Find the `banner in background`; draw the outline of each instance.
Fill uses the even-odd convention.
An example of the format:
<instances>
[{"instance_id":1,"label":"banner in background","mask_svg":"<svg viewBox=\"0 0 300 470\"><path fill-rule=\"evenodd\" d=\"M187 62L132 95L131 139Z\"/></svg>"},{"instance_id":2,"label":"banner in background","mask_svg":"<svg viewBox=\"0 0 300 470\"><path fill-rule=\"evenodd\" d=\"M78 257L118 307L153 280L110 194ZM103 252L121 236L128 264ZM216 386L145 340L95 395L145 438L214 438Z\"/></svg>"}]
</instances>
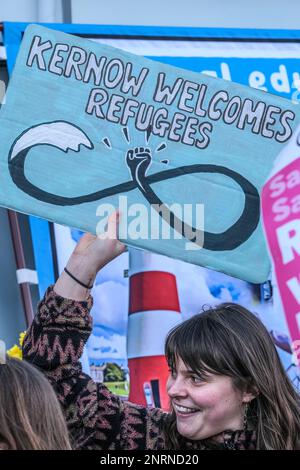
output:
<instances>
[{"instance_id":1,"label":"banner in background","mask_svg":"<svg viewBox=\"0 0 300 470\"><path fill-rule=\"evenodd\" d=\"M300 266L299 262L300 248L300 136L300 126L288 144L280 154L276 160L272 174L264 186L262 194L263 222L267 240L273 262L277 283L291 338L291 348L293 352L295 364L300 367L300 283L299 278Z\"/></svg>"}]
</instances>

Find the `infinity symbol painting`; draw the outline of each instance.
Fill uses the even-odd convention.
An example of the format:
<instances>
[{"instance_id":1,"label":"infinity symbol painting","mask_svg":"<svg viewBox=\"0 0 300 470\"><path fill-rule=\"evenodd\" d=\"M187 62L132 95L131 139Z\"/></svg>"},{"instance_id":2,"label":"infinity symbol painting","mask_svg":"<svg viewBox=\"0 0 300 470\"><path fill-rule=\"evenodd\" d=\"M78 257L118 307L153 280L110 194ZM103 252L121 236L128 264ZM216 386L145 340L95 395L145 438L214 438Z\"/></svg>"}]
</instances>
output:
<instances>
[{"instance_id":1,"label":"infinity symbol painting","mask_svg":"<svg viewBox=\"0 0 300 470\"><path fill-rule=\"evenodd\" d=\"M72 205L77 205L94 201L99 201L106 197L138 189L153 208L165 208L165 210L159 210L159 214L173 227L182 227L182 236L188 233L190 242L194 240L191 234L195 234L195 240L203 239L197 233L197 229L181 221L178 222L176 215L168 209L151 188L151 183L163 181L189 174L218 173L233 179L240 186L245 198L244 209L237 222L225 231L218 234L204 232L204 239L203 248L214 251L232 250L240 245L248 239L256 228L259 221L259 195L257 190L248 180L237 173L227 168L215 165L196 164L163 171L147 176L147 171L151 164L151 150L146 148L129 149L126 154L126 163L131 175L131 180L90 194L73 197L65 197L47 192L30 183L25 174L25 164L27 155L33 147L40 145L50 145L56 147L65 152L69 149L66 144L62 145L60 135L76 135L77 139L71 143L74 151L78 151L81 144L91 149L95 147L83 131L70 123L59 121L51 123L42 124L27 130L18 137L11 149L9 157L9 170L13 181L21 190L38 200L48 203L61 206Z\"/></svg>"},{"instance_id":2,"label":"infinity symbol painting","mask_svg":"<svg viewBox=\"0 0 300 470\"><path fill-rule=\"evenodd\" d=\"M277 155L291 136L299 121L297 106L279 97L223 80L177 68L98 43L36 25L30 25L25 32L0 116L0 205L86 231L96 232L99 205L110 204L117 208L118 197L125 196L131 207L142 205L154 213L171 234L170 238L148 236L140 237L127 236L124 241L130 245L217 270L251 282L263 282L268 278L270 266L260 220L260 192ZM204 207L204 226L199 225L174 210L173 204ZM201 245L201 249L186 249L187 240L191 245Z\"/></svg>"}]
</instances>

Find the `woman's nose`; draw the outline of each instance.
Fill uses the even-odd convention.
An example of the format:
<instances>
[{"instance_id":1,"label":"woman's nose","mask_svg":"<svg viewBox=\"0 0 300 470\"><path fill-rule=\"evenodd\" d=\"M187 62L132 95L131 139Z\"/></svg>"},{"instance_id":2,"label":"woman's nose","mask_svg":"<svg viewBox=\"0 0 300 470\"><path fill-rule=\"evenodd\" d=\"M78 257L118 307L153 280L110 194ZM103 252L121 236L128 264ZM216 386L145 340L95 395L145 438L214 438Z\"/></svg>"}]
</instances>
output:
<instances>
[{"instance_id":1,"label":"woman's nose","mask_svg":"<svg viewBox=\"0 0 300 470\"><path fill-rule=\"evenodd\" d=\"M168 384L167 390L168 394L171 398L179 397L183 397L187 395L187 391L183 381L179 379L175 379L177 380L171 380Z\"/></svg>"}]
</instances>

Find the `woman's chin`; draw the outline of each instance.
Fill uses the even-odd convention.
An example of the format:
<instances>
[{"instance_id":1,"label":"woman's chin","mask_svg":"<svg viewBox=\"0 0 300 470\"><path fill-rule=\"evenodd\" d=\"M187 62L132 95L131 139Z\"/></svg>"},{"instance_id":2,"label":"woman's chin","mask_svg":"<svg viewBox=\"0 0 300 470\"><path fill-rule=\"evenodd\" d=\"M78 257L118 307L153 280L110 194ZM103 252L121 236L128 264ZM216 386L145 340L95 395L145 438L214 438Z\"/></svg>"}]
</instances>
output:
<instances>
[{"instance_id":1,"label":"woman's chin","mask_svg":"<svg viewBox=\"0 0 300 470\"><path fill-rule=\"evenodd\" d=\"M212 429L208 429L202 423L198 423L193 426L192 423L183 423L177 417L177 429L180 435L186 439L195 441L207 439L214 439L218 442L222 440L222 434L219 430L213 431Z\"/></svg>"},{"instance_id":2,"label":"woman's chin","mask_svg":"<svg viewBox=\"0 0 300 470\"><path fill-rule=\"evenodd\" d=\"M205 434L199 429L199 426L195 427L190 424L192 423L184 423L180 422L180 419L177 419L177 429L180 435L187 439L192 440L200 440L206 438L202 436Z\"/></svg>"}]
</instances>

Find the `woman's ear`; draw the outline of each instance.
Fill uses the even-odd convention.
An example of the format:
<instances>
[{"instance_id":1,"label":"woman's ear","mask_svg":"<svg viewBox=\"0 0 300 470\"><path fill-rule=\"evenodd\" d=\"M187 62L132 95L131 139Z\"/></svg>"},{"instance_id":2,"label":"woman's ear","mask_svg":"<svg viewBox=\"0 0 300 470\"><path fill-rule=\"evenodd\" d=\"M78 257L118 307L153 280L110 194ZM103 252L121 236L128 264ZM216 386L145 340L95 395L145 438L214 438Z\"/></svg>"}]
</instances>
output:
<instances>
[{"instance_id":1,"label":"woman's ear","mask_svg":"<svg viewBox=\"0 0 300 470\"><path fill-rule=\"evenodd\" d=\"M257 395L256 395L252 393L244 393L243 396L242 402L243 404L248 403L249 403L255 398L256 398Z\"/></svg>"},{"instance_id":2,"label":"woman's ear","mask_svg":"<svg viewBox=\"0 0 300 470\"><path fill-rule=\"evenodd\" d=\"M248 385L247 389L243 392L242 401L244 403L249 403L255 398L259 395L260 392L257 386L249 384Z\"/></svg>"}]
</instances>

